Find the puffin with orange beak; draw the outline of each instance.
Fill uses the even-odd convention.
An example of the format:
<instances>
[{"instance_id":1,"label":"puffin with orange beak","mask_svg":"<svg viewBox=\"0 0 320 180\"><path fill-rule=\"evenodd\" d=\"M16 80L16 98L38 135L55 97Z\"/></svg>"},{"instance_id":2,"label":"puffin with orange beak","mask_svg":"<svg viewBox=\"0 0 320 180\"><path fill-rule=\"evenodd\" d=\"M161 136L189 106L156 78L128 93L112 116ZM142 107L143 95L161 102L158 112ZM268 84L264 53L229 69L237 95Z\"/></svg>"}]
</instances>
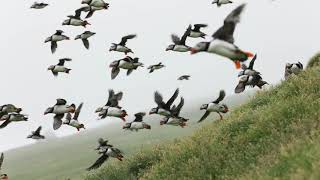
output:
<instances>
[{"instance_id":1,"label":"puffin with orange beak","mask_svg":"<svg viewBox=\"0 0 320 180\"><path fill-rule=\"evenodd\" d=\"M71 114L72 113L68 113L66 117L66 121L63 122L63 124L65 124L75 128L79 131L81 130L79 129L85 129L85 128L84 124L80 123L78 120L78 118L80 114L83 104L82 102L77 108L75 112L73 118Z\"/></svg>"},{"instance_id":2,"label":"puffin with orange beak","mask_svg":"<svg viewBox=\"0 0 320 180\"><path fill-rule=\"evenodd\" d=\"M169 45L166 49L166 51L185 52L186 52L190 51L190 47L186 45L186 40L189 35L191 35L192 30L192 26L190 25L189 25L183 36L180 38L176 35L175 34L171 35L172 40L174 44Z\"/></svg>"},{"instance_id":3,"label":"puffin with orange beak","mask_svg":"<svg viewBox=\"0 0 320 180\"><path fill-rule=\"evenodd\" d=\"M86 28L87 25L91 25L88 21L84 20L81 19L81 16L82 8L75 10L75 15L71 15L67 16L69 19L64 20L62 24L63 25L79 26L82 26Z\"/></svg>"},{"instance_id":4,"label":"puffin with orange beak","mask_svg":"<svg viewBox=\"0 0 320 180\"><path fill-rule=\"evenodd\" d=\"M64 99L57 99L57 100L56 104L52 107L47 108L47 109L44 114L44 115L51 114L55 114L54 118L53 129L56 130L60 128L63 123L63 121L62 120L66 112L67 113L74 113L76 109L76 106L74 104L68 105L67 106L67 101Z\"/></svg>"},{"instance_id":5,"label":"puffin with orange beak","mask_svg":"<svg viewBox=\"0 0 320 180\"><path fill-rule=\"evenodd\" d=\"M195 54L201 52L206 52L216 54L227 58L231 60L235 63L237 69L240 69L242 61L243 62L244 62L250 58L248 57L253 57L253 53L247 52L242 50L234 44L234 39L233 35L237 24L240 20L240 16L246 5L247 4L242 4L234 10L228 15L224 21L224 25L220 28L212 35L213 39L212 41L208 42L202 42L198 43L195 47L191 48L191 54Z\"/></svg>"},{"instance_id":6,"label":"puffin with orange beak","mask_svg":"<svg viewBox=\"0 0 320 180\"><path fill-rule=\"evenodd\" d=\"M171 109L171 115L169 116L164 117L160 122L160 125L164 125L179 126L183 128L187 125L188 124L186 124L189 119L182 117L180 115L181 110L184 105L184 99L182 96L180 102L177 106L175 105L173 105Z\"/></svg>"},{"instance_id":7,"label":"puffin with orange beak","mask_svg":"<svg viewBox=\"0 0 320 180\"><path fill-rule=\"evenodd\" d=\"M221 120L223 119L223 115L222 117L221 113L227 113L229 110L227 106L228 105L222 104L219 103L225 98L226 94L224 90L221 90L219 94L219 97L214 101L208 104L203 104L200 109L201 110L206 110L205 114L202 117L198 122L199 123L206 119L210 114L211 112L215 112L219 114Z\"/></svg>"},{"instance_id":8,"label":"puffin with orange beak","mask_svg":"<svg viewBox=\"0 0 320 180\"><path fill-rule=\"evenodd\" d=\"M144 122L143 121L143 117L147 114L143 112L139 112L141 113L136 113L135 116L135 120L129 123L126 123L123 127L123 129L125 129L133 131L133 130L137 131L141 129L148 129L150 130L151 128L152 127Z\"/></svg>"}]
</instances>

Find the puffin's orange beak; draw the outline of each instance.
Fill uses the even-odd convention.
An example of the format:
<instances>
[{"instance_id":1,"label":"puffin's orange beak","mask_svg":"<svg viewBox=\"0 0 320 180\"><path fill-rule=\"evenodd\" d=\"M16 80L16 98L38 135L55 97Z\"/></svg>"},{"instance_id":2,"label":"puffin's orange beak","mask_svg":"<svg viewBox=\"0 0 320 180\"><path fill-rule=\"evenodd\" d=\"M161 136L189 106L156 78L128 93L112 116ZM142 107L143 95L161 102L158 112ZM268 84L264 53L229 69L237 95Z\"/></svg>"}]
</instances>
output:
<instances>
[{"instance_id":1,"label":"puffin's orange beak","mask_svg":"<svg viewBox=\"0 0 320 180\"><path fill-rule=\"evenodd\" d=\"M254 57L254 54L250 52L244 52L244 54L245 54L249 57Z\"/></svg>"},{"instance_id":2,"label":"puffin's orange beak","mask_svg":"<svg viewBox=\"0 0 320 180\"><path fill-rule=\"evenodd\" d=\"M191 48L190 52L191 50L190 54L194 54L198 53L198 50L194 48Z\"/></svg>"},{"instance_id":3,"label":"puffin's orange beak","mask_svg":"<svg viewBox=\"0 0 320 180\"><path fill-rule=\"evenodd\" d=\"M236 66L236 69L240 69L241 68L241 64L239 60L238 60L234 61L234 62Z\"/></svg>"}]
</instances>

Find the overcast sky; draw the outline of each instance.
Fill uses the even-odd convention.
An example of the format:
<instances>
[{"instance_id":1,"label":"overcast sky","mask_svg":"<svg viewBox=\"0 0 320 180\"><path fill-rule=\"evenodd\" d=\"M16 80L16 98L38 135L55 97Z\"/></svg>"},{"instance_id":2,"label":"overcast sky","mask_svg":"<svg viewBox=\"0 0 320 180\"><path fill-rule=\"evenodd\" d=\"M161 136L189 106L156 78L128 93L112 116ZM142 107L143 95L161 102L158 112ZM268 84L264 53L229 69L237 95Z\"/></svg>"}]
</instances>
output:
<instances>
[{"instance_id":1,"label":"overcast sky","mask_svg":"<svg viewBox=\"0 0 320 180\"><path fill-rule=\"evenodd\" d=\"M319 47L318 36L320 31L318 9L320 5L320 0L309 0L308 3L289 0L272 1L268 0L261 0L233 1L236 3L218 8L211 4L211 0L200 0L196 1L186 0L110 0L110 10L97 12L89 21L92 25L87 28L61 26L62 21L76 9L81 7L80 0L59 1L55 0L46 0L51 5L42 10L30 10L33 0L26 1L2 1L1 20L1 33L0 50L1 54L0 67L1 85L0 104L12 103L22 107L24 113L29 115L30 121L21 123L11 124L6 128L0 130L0 151L34 142L26 139L27 135L41 124L45 131L52 131L52 116L43 116L44 110L55 103L56 98L65 98L68 102L78 104L84 101L84 107L80 119L90 127L101 126L113 120L108 119L97 122L94 111L97 107L105 104L108 96L107 90L111 88L124 91L124 97L120 104L131 114L144 110L148 110L154 106L153 96L154 90L159 90L166 98L174 92L175 88L180 87L181 95L185 97L187 104L192 102L205 103L195 101L201 97L208 97L208 102L216 97L219 89L225 89L228 95L232 94L237 82L237 72L232 62L218 56L210 54L200 54L191 56L187 53L164 52L165 48L171 43L170 34L175 33L181 36L189 24L200 23L205 23L210 26L203 30L210 35L222 25L223 20L230 11L243 2L247 2L248 6L243 14L241 22L237 28L235 34L236 44L244 50L258 53L258 59L255 66L262 73L265 80L273 84L279 82L283 77L284 63L300 61L305 64L312 55L317 52ZM118 43L122 36L135 33L139 36L132 40L128 41L128 45L146 66L160 62L164 63L167 67L151 74L144 68L134 72L128 78L122 70L116 80L111 81L108 65L113 61L124 57L123 53L107 52L112 42ZM44 39L54 33L56 29L64 30L65 34L73 38L84 31L89 30L98 33L90 39L91 50L86 50L80 41L70 41L59 43L57 51L53 56L50 51L50 44L44 44ZM57 64L59 58L69 57L74 60L65 64L72 69L70 76L62 74L56 79L47 69L48 65ZM55 133L59 135L73 134L76 130L68 127L63 127ZM179 82L175 79L184 74L192 75L191 81ZM187 44L191 46L202 40L188 39Z\"/></svg>"}]
</instances>

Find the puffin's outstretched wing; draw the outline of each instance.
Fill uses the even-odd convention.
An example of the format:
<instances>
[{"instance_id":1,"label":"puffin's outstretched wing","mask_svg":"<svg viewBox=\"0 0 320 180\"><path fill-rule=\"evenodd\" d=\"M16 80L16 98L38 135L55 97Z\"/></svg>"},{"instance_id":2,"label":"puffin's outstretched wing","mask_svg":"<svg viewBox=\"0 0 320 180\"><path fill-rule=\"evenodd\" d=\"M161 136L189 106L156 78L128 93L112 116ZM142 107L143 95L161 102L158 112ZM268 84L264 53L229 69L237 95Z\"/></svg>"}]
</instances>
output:
<instances>
[{"instance_id":1,"label":"puffin's outstretched wing","mask_svg":"<svg viewBox=\"0 0 320 180\"><path fill-rule=\"evenodd\" d=\"M158 92L156 91L154 94L154 99L156 103L158 106L159 107L161 108L165 106L166 105L163 101L163 99L162 95Z\"/></svg>"},{"instance_id":2,"label":"puffin's outstretched wing","mask_svg":"<svg viewBox=\"0 0 320 180\"><path fill-rule=\"evenodd\" d=\"M172 115L176 117L178 117L180 113L182 108L184 105L184 99L182 96L180 102L178 105L179 106L176 106L174 105L171 110Z\"/></svg>"},{"instance_id":3,"label":"puffin's outstretched wing","mask_svg":"<svg viewBox=\"0 0 320 180\"><path fill-rule=\"evenodd\" d=\"M237 93L242 93L245 89L245 83L241 82L238 82L240 83L236 86L235 91L235 93L239 94Z\"/></svg>"},{"instance_id":4,"label":"puffin's outstretched wing","mask_svg":"<svg viewBox=\"0 0 320 180\"><path fill-rule=\"evenodd\" d=\"M4 160L4 153L1 153L0 160L0 171Z\"/></svg>"},{"instance_id":5,"label":"puffin's outstretched wing","mask_svg":"<svg viewBox=\"0 0 320 180\"><path fill-rule=\"evenodd\" d=\"M172 96L167 102L165 105L165 108L170 109L171 106L175 100L178 96L179 92L179 88L177 88Z\"/></svg>"},{"instance_id":6,"label":"puffin's outstretched wing","mask_svg":"<svg viewBox=\"0 0 320 180\"><path fill-rule=\"evenodd\" d=\"M219 103L225 98L226 94L224 90L221 90L219 94L219 97L214 101L213 102L213 103L218 104Z\"/></svg>"},{"instance_id":7,"label":"puffin's outstretched wing","mask_svg":"<svg viewBox=\"0 0 320 180\"><path fill-rule=\"evenodd\" d=\"M57 100L56 105L66 105L67 103L68 102L64 99L57 99L56 102Z\"/></svg>"},{"instance_id":8,"label":"puffin's outstretched wing","mask_svg":"<svg viewBox=\"0 0 320 180\"><path fill-rule=\"evenodd\" d=\"M56 65L60 66L64 66L64 63L67 61L71 61L71 59L69 58L61 58L63 59L59 59L59 63Z\"/></svg>"},{"instance_id":9,"label":"puffin's outstretched wing","mask_svg":"<svg viewBox=\"0 0 320 180\"><path fill-rule=\"evenodd\" d=\"M139 112L141 113L136 113L135 116L135 120L132 122L142 122L143 121L143 117L147 114L143 112Z\"/></svg>"},{"instance_id":10,"label":"puffin's outstretched wing","mask_svg":"<svg viewBox=\"0 0 320 180\"><path fill-rule=\"evenodd\" d=\"M137 36L135 34L131 34L133 35L124 36L119 44L119 45L124 46L126 45L127 40L135 38Z\"/></svg>"},{"instance_id":11,"label":"puffin's outstretched wing","mask_svg":"<svg viewBox=\"0 0 320 180\"><path fill-rule=\"evenodd\" d=\"M212 36L214 39L218 39L226 41L233 44L234 43L234 39L233 35L237 24L240 20L240 16L246 5L247 4L242 4L235 9L228 15L224 21L224 25L217 30Z\"/></svg>"},{"instance_id":12,"label":"puffin's outstretched wing","mask_svg":"<svg viewBox=\"0 0 320 180\"><path fill-rule=\"evenodd\" d=\"M182 45L186 45L186 40L189 35L190 35L192 28L192 27L193 26L189 25L183 36L182 36L179 44Z\"/></svg>"},{"instance_id":13,"label":"puffin's outstretched wing","mask_svg":"<svg viewBox=\"0 0 320 180\"><path fill-rule=\"evenodd\" d=\"M53 129L56 130L60 128L63 122L62 121L63 116L64 118L64 114L58 114L54 116Z\"/></svg>"},{"instance_id":14,"label":"puffin's outstretched wing","mask_svg":"<svg viewBox=\"0 0 320 180\"><path fill-rule=\"evenodd\" d=\"M204 115L202 117L198 122L199 123L206 119L210 114L209 110L208 112L207 110Z\"/></svg>"},{"instance_id":15,"label":"puffin's outstretched wing","mask_svg":"<svg viewBox=\"0 0 320 180\"><path fill-rule=\"evenodd\" d=\"M257 53L250 62L248 69L253 70L254 65L255 61L257 58Z\"/></svg>"},{"instance_id":16,"label":"puffin's outstretched wing","mask_svg":"<svg viewBox=\"0 0 320 180\"><path fill-rule=\"evenodd\" d=\"M194 24L194 28L193 31L198 32L200 32L200 29L203 28L207 27L207 24Z\"/></svg>"},{"instance_id":17,"label":"puffin's outstretched wing","mask_svg":"<svg viewBox=\"0 0 320 180\"><path fill-rule=\"evenodd\" d=\"M74 120L78 120L79 115L81 111L83 104L84 103L81 103L76 110L73 118Z\"/></svg>"},{"instance_id":18,"label":"puffin's outstretched wing","mask_svg":"<svg viewBox=\"0 0 320 180\"><path fill-rule=\"evenodd\" d=\"M56 52L57 46L57 42L55 41L51 41L51 50L52 54Z\"/></svg>"},{"instance_id":19,"label":"puffin's outstretched wing","mask_svg":"<svg viewBox=\"0 0 320 180\"><path fill-rule=\"evenodd\" d=\"M108 156L104 154L101 156L100 156L96 162L88 168L87 167L87 171L90 171L98 168L102 166L101 165L108 159Z\"/></svg>"},{"instance_id":20,"label":"puffin's outstretched wing","mask_svg":"<svg viewBox=\"0 0 320 180\"><path fill-rule=\"evenodd\" d=\"M172 33L171 38L172 40L175 45L179 45L180 43L180 39L177 35L173 34Z\"/></svg>"},{"instance_id":21,"label":"puffin's outstretched wing","mask_svg":"<svg viewBox=\"0 0 320 180\"><path fill-rule=\"evenodd\" d=\"M4 128L9 124L12 122L9 120L7 120L0 125L0 129Z\"/></svg>"},{"instance_id":22,"label":"puffin's outstretched wing","mask_svg":"<svg viewBox=\"0 0 320 180\"><path fill-rule=\"evenodd\" d=\"M34 131L34 135L40 135L40 134L42 127L43 126L39 126L35 132Z\"/></svg>"},{"instance_id":23,"label":"puffin's outstretched wing","mask_svg":"<svg viewBox=\"0 0 320 180\"><path fill-rule=\"evenodd\" d=\"M89 45L90 47L88 39L82 39L82 41L86 49L89 49Z\"/></svg>"}]
</instances>

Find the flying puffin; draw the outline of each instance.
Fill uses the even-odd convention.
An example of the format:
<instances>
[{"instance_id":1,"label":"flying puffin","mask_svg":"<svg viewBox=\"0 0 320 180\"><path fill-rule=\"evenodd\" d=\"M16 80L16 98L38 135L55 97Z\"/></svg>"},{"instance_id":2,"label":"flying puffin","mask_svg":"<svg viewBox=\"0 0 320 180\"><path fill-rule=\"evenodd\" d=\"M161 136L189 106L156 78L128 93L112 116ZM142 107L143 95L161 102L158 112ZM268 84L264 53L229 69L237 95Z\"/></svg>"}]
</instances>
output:
<instances>
[{"instance_id":1,"label":"flying puffin","mask_svg":"<svg viewBox=\"0 0 320 180\"><path fill-rule=\"evenodd\" d=\"M60 59L58 64L56 65L52 65L48 67L48 71L51 71L52 72L54 76L58 76L58 74L59 72L64 73L70 74L68 73L72 70L71 69L64 67L64 63L67 61L72 61L72 59L68 58L62 58L64 59Z\"/></svg>"},{"instance_id":2,"label":"flying puffin","mask_svg":"<svg viewBox=\"0 0 320 180\"><path fill-rule=\"evenodd\" d=\"M304 69L302 68L304 68L302 63L298 62L299 63L287 63L285 69L285 79L287 80L292 74L297 75Z\"/></svg>"},{"instance_id":3,"label":"flying puffin","mask_svg":"<svg viewBox=\"0 0 320 180\"><path fill-rule=\"evenodd\" d=\"M121 162L124 157L122 151L116 148L112 147L111 147L105 146L107 147L99 148L99 154L103 154L95 161L95 163L88 168L87 167L87 171L91 171L92 170L97 169L110 157L118 159Z\"/></svg>"},{"instance_id":4,"label":"flying puffin","mask_svg":"<svg viewBox=\"0 0 320 180\"><path fill-rule=\"evenodd\" d=\"M137 36L134 34L131 35L129 35L122 37L122 38L121 42L119 44L113 43L112 44L112 45L109 50L110 51L124 52L126 56L129 53L133 53L133 52L130 48L126 47L127 40L135 38Z\"/></svg>"},{"instance_id":5,"label":"flying puffin","mask_svg":"<svg viewBox=\"0 0 320 180\"><path fill-rule=\"evenodd\" d=\"M51 42L51 52L54 53L56 52L57 46L57 42L60 41L66 40L70 40L70 38L62 34L64 32L61 30L56 30L56 33L49 37L45 40L45 43L50 42Z\"/></svg>"},{"instance_id":6,"label":"flying puffin","mask_svg":"<svg viewBox=\"0 0 320 180\"><path fill-rule=\"evenodd\" d=\"M3 115L0 119L0 121L5 121L0 125L0 129L4 128L9 124L13 122L17 122L28 121L28 117L26 115L15 113L11 113L9 114Z\"/></svg>"},{"instance_id":7,"label":"flying puffin","mask_svg":"<svg viewBox=\"0 0 320 180\"><path fill-rule=\"evenodd\" d=\"M186 121L187 123L188 119L186 119L180 116L180 114L181 110L184 105L184 99L182 96L180 102L177 106L173 105L173 107L171 109L171 114L170 116L166 116L160 121L160 125L166 125L179 126L183 128L186 126Z\"/></svg>"},{"instance_id":8,"label":"flying puffin","mask_svg":"<svg viewBox=\"0 0 320 180\"><path fill-rule=\"evenodd\" d=\"M235 63L237 69L240 69L241 65L241 61L242 62L246 61L249 57L253 57L253 53L243 51L237 47L234 43L234 39L233 35L237 24L240 20L240 16L246 5L242 4L234 10L228 15L224 21L224 25L220 28L212 35L213 39L212 41L208 42L202 42L198 43L195 47L191 48L191 54L202 52L214 53L227 58L231 60Z\"/></svg>"},{"instance_id":9,"label":"flying puffin","mask_svg":"<svg viewBox=\"0 0 320 180\"><path fill-rule=\"evenodd\" d=\"M40 134L42 127L40 126L35 130L37 131L33 131L32 130L31 135L30 134L27 138L38 140L41 139L45 139L45 136L44 136Z\"/></svg>"},{"instance_id":10,"label":"flying puffin","mask_svg":"<svg viewBox=\"0 0 320 180\"><path fill-rule=\"evenodd\" d=\"M258 86L260 90L265 84L269 84L267 82L262 79L261 75L257 74L256 74L252 76L246 75L240 76L238 85L237 85L235 89L235 93L238 93L236 94L243 92L245 90L246 86L250 86L253 87Z\"/></svg>"},{"instance_id":11,"label":"flying puffin","mask_svg":"<svg viewBox=\"0 0 320 180\"><path fill-rule=\"evenodd\" d=\"M224 90L221 90L218 98L214 101L208 104L203 104L200 109L201 110L206 110L205 114L202 117L198 122L199 123L206 119L210 114L211 112L215 112L219 114L221 121L223 118L221 114L222 113L227 113L229 111L227 105L223 104L220 104L220 102L224 99L226 94Z\"/></svg>"},{"instance_id":12,"label":"flying puffin","mask_svg":"<svg viewBox=\"0 0 320 180\"><path fill-rule=\"evenodd\" d=\"M182 81L183 80L189 80L191 76L189 75L183 75L179 77L178 80Z\"/></svg>"},{"instance_id":13,"label":"flying puffin","mask_svg":"<svg viewBox=\"0 0 320 180\"><path fill-rule=\"evenodd\" d=\"M166 49L166 51L171 51L182 52L186 52L190 51L190 47L186 45L186 41L187 37L191 34L191 30L192 28L190 24L189 26L182 37L181 36L181 40L177 35L171 35L172 40L174 44L169 45Z\"/></svg>"},{"instance_id":14,"label":"flying puffin","mask_svg":"<svg viewBox=\"0 0 320 180\"><path fill-rule=\"evenodd\" d=\"M189 35L187 36L194 38L205 38L206 34L200 31L201 28L204 28L208 26L205 24L194 24L194 28L192 29L191 30Z\"/></svg>"},{"instance_id":15,"label":"flying puffin","mask_svg":"<svg viewBox=\"0 0 320 180\"><path fill-rule=\"evenodd\" d=\"M106 140L102 139L104 138L99 138L98 141L98 147L94 150L99 150L103 148L107 148L112 147L114 146L108 143L110 141Z\"/></svg>"},{"instance_id":16,"label":"flying puffin","mask_svg":"<svg viewBox=\"0 0 320 180\"><path fill-rule=\"evenodd\" d=\"M80 39L81 39L86 49L89 49L89 43L88 38L89 38L94 35L96 34L96 33L89 31L85 31L85 32L81 34L76 36L75 39L75 40Z\"/></svg>"},{"instance_id":17,"label":"flying puffin","mask_svg":"<svg viewBox=\"0 0 320 180\"><path fill-rule=\"evenodd\" d=\"M29 8L34 9L42 9L49 5L50 4L42 3L34 2L34 4Z\"/></svg>"},{"instance_id":18,"label":"flying puffin","mask_svg":"<svg viewBox=\"0 0 320 180\"><path fill-rule=\"evenodd\" d=\"M68 113L66 117L66 120L62 123L68 125L75 128L79 131L83 128L84 130L85 128L84 124L80 123L78 119L80 113L83 105L83 103L81 103L77 108L75 112L74 111L74 116L72 117L71 113Z\"/></svg>"},{"instance_id":19,"label":"flying puffin","mask_svg":"<svg viewBox=\"0 0 320 180\"><path fill-rule=\"evenodd\" d=\"M1 153L0 160L0 170L1 170L4 160L4 153ZM0 177L1 180L8 180L9 179L7 174L1 174Z\"/></svg>"},{"instance_id":20,"label":"flying puffin","mask_svg":"<svg viewBox=\"0 0 320 180\"><path fill-rule=\"evenodd\" d=\"M123 129L125 129L133 131L133 130L137 131L141 129L148 129L150 130L151 128L152 127L144 122L143 121L143 117L147 114L143 112L139 112L141 113L136 113L135 116L135 120L129 123L126 123L123 127Z\"/></svg>"},{"instance_id":21,"label":"flying puffin","mask_svg":"<svg viewBox=\"0 0 320 180\"><path fill-rule=\"evenodd\" d=\"M136 71L138 67L143 67L143 63L141 63L139 62L139 58L132 58L129 56L126 57L122 59L118 60L112 62L109 67L112 68L111 73L111 78L112 80L116 78L120 71L120 69L124 69L127 70L127 76L129 76L135 69Z\"/></svg>"},{"instance_id":22,"label":"flying puffin","mask_svg":"<svg viewBox=\"0 0 320 180\"><path fill-rule=\"evenodd\" d=\"M215 0L211 3L213 4L217 4L218 7L221 7L221 5L226 4L234 3L232 1L228 0Z\"/></svg>"},{"instance_id":23,"label":"flying puffin","mask_svg":"<svg viewBox=\"0 0 320 180\"><path fill-rule=\"evenodd\" d=\"M159 63L154 65L148 66L150 67L146 68L150 70L149 73L155 72L154 71L165 67L166 66L162 64L162 62Z\"/></svg>"},{"instance_id":24,"label":"flying puffin","mask_svg":"<svg viewBox=\"0 0 320 180\"><path fill-rule=\"evenodd\" d=\"M67 106L67 101L64 99L57 99L57 100L56 104L52 107L47 108L47 109L44 113L44 115L46 115L50 113L53 114L55 114L54 118L53 129L56 130L60 128L63 123L62 119L66 113L74 113L76 109L76 106L74 104L68 105Z\"/></svg>"},{"instance_id":25,"label":"flying puffin","mask_svg":"<svg viewBox=\"0 0 320 180\"><path fill-rule=\"evenodd\" d=\"M91 15L93 15L95 11L102 10L107 10L109 8L109 4L104 2L103 0L83 0L82 3L83 4L87 4L87 6L82 7L81 10L85 12L89 12L88 13L86 16L86 18L89 18L93 16Z\"/></svg>"},{"instance_id":26,"label":"flying puffin","mask_svg":"<svg viewBox=\"0 0 320 180\"><path fill-rule=\"evenodd\" d=\"M260 75L261 73L255 70L254 70L253 66L254 67L255 60L257 59L257 55L255 55L250 62L249 67L248 67L244 64L242 64L241 69L243 70L239 72L238 77L245 75L253 76L256 75Z\"/></svg>"},{"instance_id":27,"label":"flying puffin","mask_svg":"<svg viewBox=\"0 0 320 180\"><path fill-rule=\"evenodd\" d=\"M75 15L71 15L67 16L69 19L64 20L62 24L63 25L79 26L82 26L86 28L87 25L91 25L88 21L84 20L81 19L81 15L82 9L80 8L75 11Z\"/></svg>"},{"instance_id":28,"label":"flying puffin","mask_svg":"<svg viewBox=\"0 0 320 180\"><path fill-rule=\"evenodd\" d=\"M157 105L157 107L156 108L152 108L149 114L158 114L164 116L170 116L171 114L171 106L177 97L179 93L179 89L176 89L174 93L170 99L165 103L164 101L163 103L163 98L161 94L160 93L156 91L154 95L154 99Z\"/></svg>"},{"instance_id":29,"label":"flying puffin","mask_svg":"<svg viewBox=\"0 0 320 180\"><path fill-rule=\"evenodd\" d=\"M0 107L0 118L4 115L6 115L10 113L17 113L19 114L22 110L22 108L17 108L15 105L11 104L6 104L1 106Z\"/></svg>"}]
</instances>

